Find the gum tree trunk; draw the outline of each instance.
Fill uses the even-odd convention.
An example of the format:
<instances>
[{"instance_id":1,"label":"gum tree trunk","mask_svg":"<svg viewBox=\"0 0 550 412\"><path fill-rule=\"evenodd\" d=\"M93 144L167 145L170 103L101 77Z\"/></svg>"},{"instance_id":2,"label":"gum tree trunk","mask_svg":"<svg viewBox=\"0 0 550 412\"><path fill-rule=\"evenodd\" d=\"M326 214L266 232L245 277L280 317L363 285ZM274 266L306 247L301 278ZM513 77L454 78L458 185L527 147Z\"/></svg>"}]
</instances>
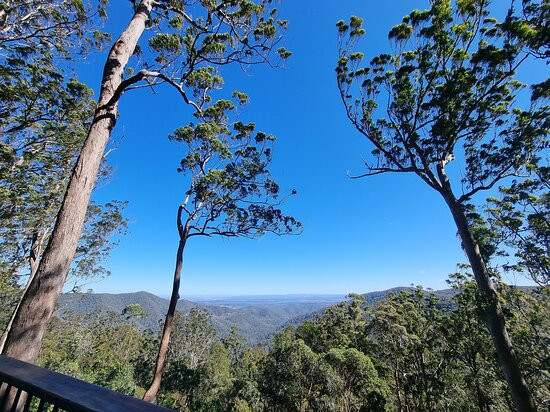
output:
<instances>
[{"instance_id":1,"label":"gum tree trunk","mask_svg":"<svg viewBox=\"0 0 550 412\"><path fill-rule=\"evenodd\" d=\"M179 299L179 293L183 263L183 254L187 239L188 229L188 223L183 227L181 223L181 215L183 207L180 206L178 210L177 223L180 236L176 257L176 264L174 274L172 291L168 310L166 315L159 348L156 360L155 368L152 381L143 398L143 400L150 402L154 402L159 390L166 362L166 356L168 351L176 308L177 303Z\"/></svg>"},{"instance_id":2,"label":"gum tree trunk","mask_svg":"<svg viewBox=\"0 0 550 412\"><path fill-rule=\"evenodd\" d=\"M24 294L8 335L3 353L9 356L33 363L39 354L41 342L70 268L81 232L91 193L94 186L102 157L116 119L118 101L110 102L121 82L125 67L136 46L137 42L144 31L154 0L142 0L127 27L111 48L104 68L98 105L91 127L70 178L68 185L51 237L40 262L35 276Z\"/></svg>"},{"instance_id":3,"label":"gum tree trunk","mask_svg":"<svg viewBox=\"0 0 550 412\"><path fill-rule=\"evenodd\" d=\"M506 380L516 408L520 412L533 412L537 410L530 391L522 373L510 338L507 330L498 295L482 256L479 247L472 234L462 206L457 200L453 193L446 175L442 167L437 170L442 184L441 193L450 210L454 220L465 252L469 261L478 289L484 298L483 311L484 319L494 344L502 371Z\"/></svg>"}]
</instances>

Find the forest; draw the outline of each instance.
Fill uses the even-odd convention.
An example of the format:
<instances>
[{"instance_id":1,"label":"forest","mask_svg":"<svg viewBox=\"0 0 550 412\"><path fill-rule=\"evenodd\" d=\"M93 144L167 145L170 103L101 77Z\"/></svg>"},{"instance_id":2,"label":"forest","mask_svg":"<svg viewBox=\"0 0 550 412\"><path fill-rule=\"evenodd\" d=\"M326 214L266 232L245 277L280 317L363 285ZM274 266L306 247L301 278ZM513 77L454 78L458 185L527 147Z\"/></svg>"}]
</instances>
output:
<instances>
[{"instance_id":1,"label":"forest","mask_svg":"<svg viewBox=\"0 0 550 412\"><path fill-rule=\"evenodd\" d=\"M246 346L236 329L226 336L217 336L206 310L192 309L187 316L176 317L166 368L157 400L159 404L181 411L384 411L388 410L439 411L510 411L514 407L492 346L490 337L480 317L482 302L472 280L460 273L453 276L452 285L458 293L450 301L442 302L429 291L418 288L394 293L374 305L368 305L362 295L355 295L295 328L289 327L277 334L268 346ZM137 328L135 320L144 315L139 305L130 305L121 313L114 313L87 320L85 315L53 320L50 324L38 362L46 367L141 398L149 382L160 336ZM516 349L537 403L543 409L550 394L548 382L548 331L550 327L548 290L528 293L500 284L499 291L506 299L507 320Z\"/></svg>"},{"instance_id":2,"label":"forest","mask_svg":"<svg viewBox=\"0 0 550 412\"><path fill-rule=\"evenodd\" d=\"M266 342L247 343L235 325L229 333L218 334L209 309L197 305L182 314L177 306L186 290L187 259L198 253L195 245L214 249L238 239L301 238L312 219L291 207L301 198L277 162L279 142L269 130L269 115L252 122L254 101L244 90L254 82L254 70L285 71L295 55L285 44L291 22L284 14L284 4L271 0L129 0L125 11L109 0L4 0L0 10L0 353L179 411L538 411L550 409L550 275L549 112L550 4L545 0L510 0L507 5L487 0L421 0L389 30L383 53L372 54L365 42L369 35L369 22L384 16L348 16L329 27L336 42L332 95L355 138L369 145L359 174L348 173L347 180L374 180L388 174L396 191L404 190L410 176L420 183L448 218L463 256L454 274L442 273L452 291L442 299L429 288L416 286L392 292L379 301L368 301L368 294L351 293L347 299L278 332ZM116 141L130 101L135 115L167 102L159 90L169 90L178 99L169 101L158 126L169 119L177 125L166 137L177 154L177 186L165 186L167 199L155 198L150 202L171 204L175 251L168 306L157 330L138 322L149 314L139 304L130 303L120 312L60 313L57 305L62 294L82 292L88 285L118 274L110 269L110 258L132 229L128 200L106 198L101 190L117 178ZM337 214L326 226L353 225L344 214ZM337 192L322 201L350 203ZM311 112L304 110L304 122L323 122L321 118L307 119ZM246 82L237 82L236 70L248 76ZM98 79L99 85L82 82L86 76ZM403 196L401 208L414 201ZM405 251L394 250L395 260Z\"/></svg>"}]
</instances>

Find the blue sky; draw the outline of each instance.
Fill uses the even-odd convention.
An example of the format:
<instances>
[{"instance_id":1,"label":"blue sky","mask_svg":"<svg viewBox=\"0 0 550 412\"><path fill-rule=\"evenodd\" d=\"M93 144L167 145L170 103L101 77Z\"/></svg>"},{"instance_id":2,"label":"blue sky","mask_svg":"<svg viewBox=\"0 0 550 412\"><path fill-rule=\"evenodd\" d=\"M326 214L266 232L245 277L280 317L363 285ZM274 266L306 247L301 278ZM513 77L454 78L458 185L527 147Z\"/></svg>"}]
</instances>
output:
<instances>
[{"instance_id":1,"label":"blue sky","mask_svg":"<svg viewBox=\"0 0 550 412\"><path fill-rule=\"evenodd\" d=\"M305 231L299 236L266 236L258 240L192 238L186 247L181 295L213 295L366 292L415 283L436 289L444 288L447 276L464 259L450 215L440 197L413 175L386 175L351 181L345 173L359 173L363 170L361 156L368 156L371 147L348 123L337 91L334 70L336 58L336 21L355 15L364 17L367 36L362 48L369 58L388 49L387 31L411 10L424 7L427 2L364 0L318 1L308 0L287 0L279 5L280 15L290 21L284 44L294 54L282 70L252 67L246 74L236 67L223 69L227 91L238 89L250 94L250 103L241 113L241 120L256 122L258 129L277 135L274 151L273 175L285 189L295 188L299 193L286 204L285 210L303 222ZM154 95L145 90L130 92L123 96L120 106L120 116L112 137L115 149L108 157L115 170L110 182L94 192L94 199L100 201L113 199L128 200L129 231L105 265L113 272L109 278L88 286L99 292L124 292L144 290L165 296L170 290L178 238L175 223L176 210L185 190L183 177L176 172L184 148L168 141L167 134L191 119L191 112L172 89L162 88ZM88 57L78 68L79 78L97 91L105 57L103 53ZM130 1L112 1L105 29L116 37L131 15Z\"/></svg>"}]
</instances>

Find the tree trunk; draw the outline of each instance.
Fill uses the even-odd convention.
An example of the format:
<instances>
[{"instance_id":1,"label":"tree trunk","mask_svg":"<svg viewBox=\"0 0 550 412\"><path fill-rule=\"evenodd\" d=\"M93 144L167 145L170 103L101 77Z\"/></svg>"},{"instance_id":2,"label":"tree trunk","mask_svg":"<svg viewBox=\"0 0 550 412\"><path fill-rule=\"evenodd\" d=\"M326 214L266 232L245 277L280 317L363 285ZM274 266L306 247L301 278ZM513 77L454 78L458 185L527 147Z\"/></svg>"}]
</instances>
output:
<instances>
[{"instance_id":1,"label":"tree trunk","mask_svg":"<svg viewBox=\"0 0 550 412\"><path fill-rule=\"evenodd\" d=\"M93 189L102 157L112 129L115 125L117 112L117 102L110 101L121 82L125 67L136 46L137 42L144 30L152 8L153 0L142 0L128 26L111 48L104 69L98 105L91 127L73 171L51 236L40 263L36 274L22 298L21 303L6 341L4 349L5 354L24 361L34 362L38 356L42 339L69 271L78 243L91 193Z\"/></svg>"},{"instance_id":2,"label":"tree trunk","mask_svg":"<svg viewBox=\"0 0 550 412\"><path fill-rule=\"evenodd\" d=\"M516 408L520 412L532 412L537 410L529 389L521 371L511 340L508 334L498 295L482 256L479 247L472 234L462 205L458 202L451 189L444 171L440 167L439 174L442 181L443 188L441 193L450 210L454 220L465 252L470 264L479 290L484 298L483 307L484 318L495 347L501 368L506 380Z\"/></svg>"},{"instance_id":3,"label":"tree trunk","mask_svg":"<svg viewBox=\"0 0 550 412\"><path fill-rule=\"evenodd\" d=\"M180 234L180 239L177 251L172 291L168 310L166 315L159 348L156 360L154 375L151 383L142 400L150 402L154 402L159 389L166 362L166 357L169 345L177 303L179 299L179 292L183 262L183 254L187 238L187 224L184 230L181 225L181 216L182 206L178 210L178 227Z\"/></svg>"}]
</instances>

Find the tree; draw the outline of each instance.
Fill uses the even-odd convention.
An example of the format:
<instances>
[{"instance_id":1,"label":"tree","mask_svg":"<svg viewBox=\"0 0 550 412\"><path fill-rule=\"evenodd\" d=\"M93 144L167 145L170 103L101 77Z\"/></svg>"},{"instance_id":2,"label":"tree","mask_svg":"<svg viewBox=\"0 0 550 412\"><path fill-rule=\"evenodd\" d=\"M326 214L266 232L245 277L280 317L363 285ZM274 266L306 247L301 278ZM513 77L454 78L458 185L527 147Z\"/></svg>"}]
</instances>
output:
<instances>
[{"instance_id":1,"label":"tree","mask_svg":"<svg viewBox=\"0 0 550 412\"><path fill-rule=\"evenodd\" d=\"M260 380L262 372L262 368L265 363L268 353L264 347L250 347L244 349L236 361L233 361L234 381L230 396L233 403L233 408L237 411L249 411L260 412L264 410L265 402L260 391ZM227 345L227 340L223 343ZM232 345L229 350L231 355L231 349Z\"/></svg>"},{"instance_id":2,"label":"tree","mask_svg":"<svg viewBox=\"0 0 550 412\"><path fill-rule=\"evenodd\" d=\"M444 321L446 334L445 338L449 343L451 367L457 370L456 378L466 390L462 405L476 405L479 411L510 410L513 406L506 390L506 383L495 358L491 343L491 338L482 319L483 305L483 298L471 276L461 273L451 275L449 282L456 293L452 300L453 308ZM454 359L458 364L453 364Z\"/></svg>"},{"instance_id":3,"label":"tree","mask_svg":"<svg viewBox=\"0 0 550 412\"><path fill-rule=\"evenodd\" d=\"M192 308L188 314L184 316L177 311L174 318L170 347L167 354L166 365L161 386L157 398L159 403L169 407L185 410L225 410L230 401L229 394L233 384L232 369L233 365L225 339L218 339L214 328L211 322L211 314L205 309ZM151 372L151 366L158 351L158 344L163 335L161 331L143 365L147 371ZM145 387L151 382L151 373L147 377L141 380Z\"/></svg>"},{"instance_id":4,"label":"tree","mask_svg":"<svg viewBox=\"0 0 550 412\"><path fill-rule=\"evenodd\" d=\"M425 293L420 287L412 290L392 294L373 308L370 313L369 334L374 344L373 351L382 366L381 369L387 371L387 380L393 391L393 402L399 410L422 410L429 411L447 409L445 392L447 384L445 379L449 362L448 345L443 339L442 317L438 305L438 301L431 293Z\"/></svg>"},{"instance_id":5,"label":"tree","mask_svg":"<svg viewBox=\"0 0 550 412\"><path fill-rule=\"evenodd\" d=\"M550 56L550 6L546 1L528 0L521 0L521 5L512 3L512 7L509 12L503 25L503 29L507 31L510 35L523 41L527 46L530 52L534 57L547 60ZM513 7L518 8L517 12Z\"/></svg>"},{"instance_id":6,"label":"tree","mask_svg":"<svg viewBox=\"0 0 550 412\"><path fill-rule=\"evenodd\" d=\"M227 396L231 388L232 384L231 361L228 352L222 343L218 341L213 343L210 347L209 355L206 361L199 370L199 384L192 393L190 401L190 410L197 411L203 411L222 410L226 409L228 402Z\"/></svg>"},{"instance_id":7,"label":"tree","mask_svg":"<svg viewBox=\"0 0 550 412\"><path fill-rule=\"evenodd\" d=\"M133 319L143 315L144 310L138 305L133 304L124 309L122 313L117 314L112 312L102 313L94 313L76 316L70 314L62 319L54 317L48 328L39 360L41 366L128 394L135 395L137 387L134 377L134 366L139 356L139 351L144 342L144 336L133 323Z\"/></svg>"},{"instance_id":8,"label":"tree","mask_svg":"<svg viewBox=\"0 0 550 412\"><path fill-rule=\"evenodd\" d=\"M508 333L499 298L492 279L494 273L488 266L490 256L484 254L467 215L471 200L475 195L491 189L507 178L527 174L539 160L540 151L545 147L549 124L548 107L544 105L541 98L544 93L533 93L530 106L522 110L515 102L518 91L524 86L514 78L515 72L528 57L524 52L525 40L513 35L488 14L488 1L459 1L453 7L448 0L433 0L428 10L414 11L390 31L389 38L396 43L396 54L382 54L372 59L369 67L358 67L364 54L354 50L357 41L365 32L360 18L353 16L347 25L343 20L337 23L340 36L337 76L338 85L349 120L374 146L375 163L367 164L368 170L363 177L386 173L413 173L442 196L453 218L464 250L485 303L483 314L517 409L523 411L535 411L532 396L521 370ZM455 159L461 159L465 167L458 173L449 169ZM388 103L379 108L381 101Z\"/></svg>"},{"instance_id":9,"label":"tree","mask_svg":"<svg viewBox=\"0 0 550 412\"><path fill-rule=\"evenodd\" d=\"M354 348L332 348L325 355L326 360L338 374L342 380L342 386L338 392L338 396L341 400L339 407L341 411L347 412L374 411L385 411L388 388L378 377L378 373L369 357L360 351Z\"/></svg>"},{"instance_id":10,"label":"tree","mask_svg":"<svg viewBox=\"0 0 550 412\"><path fill-rule=\"evenodd\" d=\"M102 205L90 204L86 215L84 231L78 244L77 253L71 269L71 280L75 282L71 290L80 291L79 283L88 281L93 278L109 276L110 272L101 265L111 251L117 244L113 237L124 233L127 226L127 220L121 215L127 202L113 201ZM26 251L28 258L21 256L20 262L12 255L5 256L11 263L9 272L0 272L0 276L12 285L18 285L18 281L27 274L28 277L23 292L27 289L34 277L42 254L42 246L49 237L54 220L56 210L59 206L60 198L51 192L37 192L35 198L42 199L46 197L50 200L45 206L40 220L36 215L19 214L18 218L17 227L7 226L6 231L7 237L1 236L2 243L19 238L19 250ZM16 287L16 293L10 288L11 293L8 302L11 316L5 323L1 323L4 331L0 340L0 353L2 350L21 301L20 287ZM28 260L29 272L24 271ZM30 207L38 206L35 204Z\"/></svg>"},{"instance_id":11,"label":"tree","mask_svg":"<svg viewBox=\"0 0 550 412\"><path fill-rule=\"evenodd\" d=\"M207 358L212 344L216 339L216 331L211 321L211 315L207 310L203 309L192 308L186 316L177 316L175 320L174 331L172 338L173 343L170 348L169 358L171 362L183 362L188 369L195 370L205 362ZM159 334L159 339L163 335Z\"/></svg>"},{"instance_id":12,"label":"tree","mask_svg":"<svg viewBox=\"0 0 550 412\"><path fill-rule=\"evenodd\" d=\"M167 84L176 89L186 103L193 107L197 113L201 113L200 107L191 100L186 89L190 79L200 66L208 63L218 66L235 62L245 65L267 62L280 38L277 34L277 27L285 28L286 21L276 21L276 10L270 7L268 0L256 4L246 0L202 1L199 5L192 1L168 0L143 0L134 2L135 11L127 26L110 49L105 63L98 102L85 142L72 172L54 228L34 278L25 293L6 342L5 353L22 360L33 361L37 357L41 341L68 273L75 253L85 217L86 210L110 134L116 122L118 102L125 91L138 87ZM144 68L135 74L127 65L132 55L143 50L138 44L146 27L153 29L155 34L148 39L154 58L143 63ZM282 58L288 57L289 52L280 47L276 52ZM189 15L190 10L196 17Z\"/></svg>"},{"instance_id":13,"label":"tree","mask_svg":"<svg viewBox=\"0 0 550 412\"><path fill-rule=\"evenodd\" d=\"M32 0L17 0L4 3L0 11L0 41L3 51L0 61L0 108L0 241L2 245L0 256L0 274L3 282L18 286L26 278L23 294L32 281L51 233L69 177L89 127L94 107L91 90L71 76L71 58L98 48L107 37L99 31L87 31L95 14L103 12L101 2L96 10L86 9L81 3L63 0L46 3ZM71 272L79 278L108 274L99 264L115 244L110 241L111 236L124 230L127 222L120 216L125 203L116 201L101 205L92 205L87 209L85 235L79 240L77 260ZM0 341L1 352L20 302L21 291L16 287L17 293L11 294L6 306L10 308L11 317L2 322L3 335ZM104 161L101 174L107 174L109 170Z\"/></svg>"},{"instance_id":14,"label":"tree","mask_svg":"<svg viewBox=\"0 0 550 412\"><path fill-rule=\"evenodd\" d=\"M550 289L546 287L533 290L526 290L501 284L501 290L506 302L506 312L511 332L511 336L517 348L518 357L524 368L527 381L533 389L533 393L535 400L541 409L547 407L550 397L550 362L550 313Z\"/></svg>"},{"instance_id":15,"label":"tree","mask_svg":"<svg viewBox=\"0 0 550 412\"><path fill-rule=\"evenodd\" d=\"M297 339L292 328L287 328L275 337L273 347L263 367L261 379L261 391L275 410L297 411L302 412L311 410L320 411L332 411L337 410L336 390L341 384L339 377L326 361L322 355L316 353L301 339Z\"/></svg>"},{"instance_id":16,"label":"tree","mask_svg":"<svg viewBox=\"0 0 550 412\"><path fill-rule=\"evenodd\" d=\"M186 154L181 162L179 170L187 175L189 184L185 197L177 212L177 225L179 237L172 293L166 317L152 383L143 399L153 401L159 388L169 345L173 320L179 295L184 250L188 239L197 236L216 237L258 237L270 232L281 234L291 233L301 225L293 218L285 215L278 207L281 202L277 183L271 179L268 167L271 160L271 143L275 138L262 132L254 132L255 125L251 123L234 122L232 126L227 122L236 105L227 100L219 100L205 108L211 98L208 91L219 87L221 80L213 67L204 67L196 70L188 80L189 86L194 88L194 96L201 96L198 103L201 108L200 122L179 128L171 135L171 139L186 144ZM242 92L233 92L233 96L242 104L248 99Z\"/></svg>"},{"instance_id":17,"label":"tree","mask_svg":"<svg viewBox=\"0 0 550 412\"><path fill-rule=\"evenodd\" d=\"M366 303L363 295L350 294L350 299L328 308L323 312L322 316L318 316L315 320L302 323L296 330L297 336L302 339L317 353L326 352L332 348L353 348L361 350L365 350L368 344L366 339L367 315L365 309Z\"/></svg>"}]
</instances>

